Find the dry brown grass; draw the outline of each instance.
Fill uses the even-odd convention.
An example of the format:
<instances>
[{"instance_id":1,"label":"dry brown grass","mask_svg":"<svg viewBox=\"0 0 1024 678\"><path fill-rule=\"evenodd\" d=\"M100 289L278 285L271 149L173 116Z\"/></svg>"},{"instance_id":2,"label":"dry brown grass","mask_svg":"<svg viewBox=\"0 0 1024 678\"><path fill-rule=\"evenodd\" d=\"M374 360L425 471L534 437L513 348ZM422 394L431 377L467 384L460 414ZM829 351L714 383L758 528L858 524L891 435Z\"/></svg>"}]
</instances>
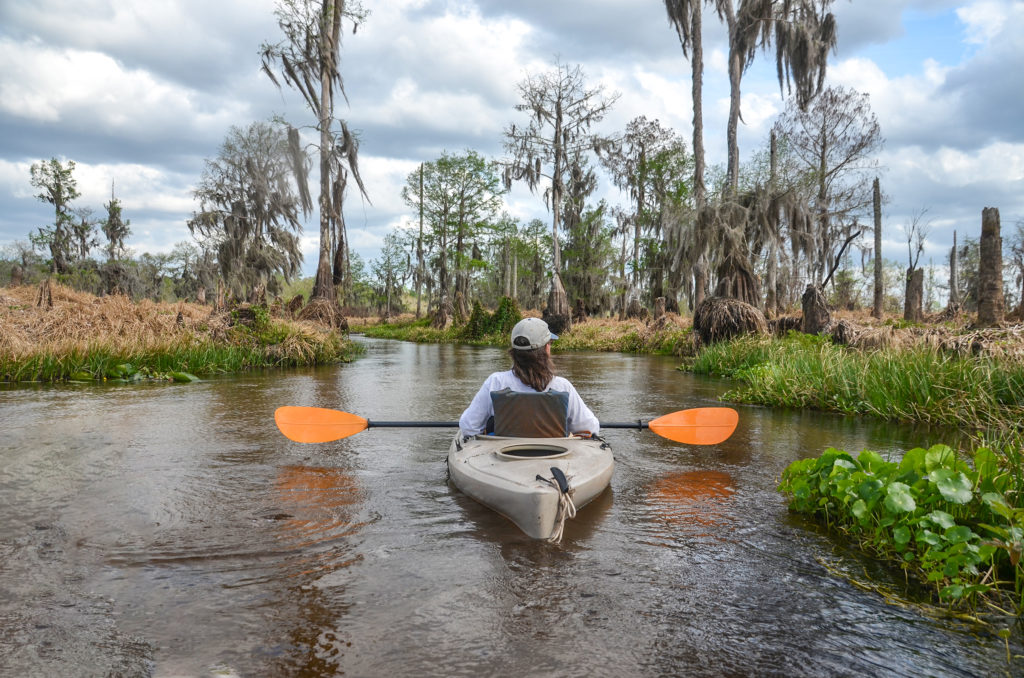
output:
<instances>
[{"instance_id":1,"label":"dry brown grass","mask_svg":"<svg viewBox=\"0 0 1024 678\"><path fill-rule=\"evenodd\" d=\"M210 306L185 302L161 303L145 300L135 302L121 294L99 297L58 285L51 285L52 307L36 304L40 288L33 286L0 288L0 355L17 360L39 354L64 354L73 351L100 347L121 353L143 353L206 342L221 342L226 339L231 321L230 313L215 313ZM330 329L311 322L289 321L298 331L289 335L277 350L287 353L295 343L317 344L309 338L326 336ZM299 352L313 350L308 345Z\"/></svg>"},{"instance_id":2,"label":"dry brown grass","mask_svg":"<svg viewBox=\"0 0 1024 678\"><path fill-rule=\"evenodd\" d=\"M52 285L52 307L37 305L38 288L33 286L0 288L0 352L14 358L45 352L59 353L78 347L100 345L149 349L190 340L198 334L211 335L224 332L227 325L225 317L212 316L210 307L183 302L168 304L143 300L137 303L122 295L98 297L58 285Z\"/></svg>"}]
</instances>

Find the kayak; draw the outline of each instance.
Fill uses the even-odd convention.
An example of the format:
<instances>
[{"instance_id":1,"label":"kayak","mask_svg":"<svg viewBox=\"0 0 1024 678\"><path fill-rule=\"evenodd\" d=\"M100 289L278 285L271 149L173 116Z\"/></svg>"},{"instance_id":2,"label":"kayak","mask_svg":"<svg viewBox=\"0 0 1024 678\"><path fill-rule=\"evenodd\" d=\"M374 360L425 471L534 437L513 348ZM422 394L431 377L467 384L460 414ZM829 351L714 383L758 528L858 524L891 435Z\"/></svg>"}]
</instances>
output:
<instances>
[{"instance_id":1,"label":"kayak","mask_svg":"<svg viewBox=\"0 0 1024 678\"><path fill-rule=\"evenodd\" d=\"M460 432L452 441L447 458L450 479L461 492L509 519L530 537L555 542L560 541L565 522L581 508L601 494L609 486L614 466L614 460L610 445L599 438L514 438L485 435L463 437Z\"/></svg>"}]
</instances>

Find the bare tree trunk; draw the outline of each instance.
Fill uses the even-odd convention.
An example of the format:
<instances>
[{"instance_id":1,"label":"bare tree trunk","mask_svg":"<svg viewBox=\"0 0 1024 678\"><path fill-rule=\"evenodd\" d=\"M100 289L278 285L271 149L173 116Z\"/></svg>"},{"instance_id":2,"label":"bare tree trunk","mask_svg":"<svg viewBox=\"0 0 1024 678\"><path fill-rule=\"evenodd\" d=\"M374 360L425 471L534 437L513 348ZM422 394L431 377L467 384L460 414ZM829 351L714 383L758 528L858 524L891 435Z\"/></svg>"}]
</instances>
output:
<instances>
[{"instance_id":1,"label":"bare tree trunk","mask_svg":"<svg viewBox=\"0 0 1024 678\"><path fill-rule=\"evenodd\" d=\"M556 334L571 329L572 323L571 311L566 293L560 277L561 259L558 232L561 215L561 202L563 190L561 176L564 154L562 132L563 113L560 101L556 108L555 114L553 150L554 154L551 195L551 201L553 217L552 234L552 279L547 308L544 314L544 319ZM559 329L554 329L557 325Z\"/></svg>"},{"instance_id":2,"label":"bare tree trunk","mask_svg":"<svg viewBox=\"0 0 1024 678\"><path fill-rule=\"evenodd\" d=\"M1000 232L1000 218L998 208L984 208L982 214L982 227L980 245L979 274L978 326L983 327L996 326L1004 321L1004 303L1002 277L1002 260L1001 256L1002 244Z\"/></svg>"},{"instance_id":3,"label":"bare tree trunk","mask_svg":"<svg viewBox=\"0 0 1024 678\"><path fill-rule=\"evenodd\" d=\"M320 242L317 272L311 297L332 300L336 299L332 268L330 247L331 237L330 221L331 207L331 158L333 147L331 132L331 125L333 117L333 87L330 68L326 57L320 63L320 102L318 123L320 132L320 193L319 197L320 223ZM334 37L330 29L325 25L320 32L320 51L321 55L334 54L332 43ZM338 9L333 0L325 0L324 18L332 18Z\"/></svg>"},{"instance_id":4,"label":"bare tree trunk","mask_svg":"<svg viewBox=\"0 0 1024 678\"><path fill-rule=\"evenodd\" d=\"M512 276L511 291L513 300L518 303L518 252L513 252Z\"/></svg>"},{"instance_id":5,"label":"bare tree trunk","mask_svg":"<svg viewBox=\"0 0 1024 678\"><path fill-rule=\"evenodd\" d=\"M694 267L694 291L693 308L695 309L705 300L708 280L708 267L706 262L706 258L703 253L698 260Z\"/></svg>"},{"instance_id":6,"label":"bare tree trunk","mask_svg":"<svg viewBox=\"0 0 1024 678\"><path fill-rule=\"evenodd\" d=\"M557 334L570 329L572 324L571 311L568 304L566 293L559 274L555 272L552 277L552 282L547 305L543 318L553 332Z\"/></svg>"},{"instance_id":7,"label":"bare tree trunk","mask_svg":"<svg viewBox=\"0 0 1024 678\"><path fill-rule=\"evenodd\" d=\"M874 232L874 293L872 317L879 319L883 318L884 302L884 281L882 255L882 228L880 183L877 176L873 183Z\"/></svg>"},{"instance_id":8,"label":"bare tree trunk","mask_svg":"<svg viewBox=\"0 0 1024 678\"><path fill-rule=\"evenodd\" d=\"M770 216L773 225L766 264L765 299L765 316L770 317L778 316L779 303L777 292L778 240L779 208L776 206ZM777 138L774 128L770 135L770 193L773 200L776 193L777 173Z\"/></svg>"},{"instance_id":9,"label":"bare tree trunk","mask_svg":"<svg viewBox=\"0 0 1024 678\"><path fill-rule=\"evenodd\" d=\"M953 245L950 252L949 266L950 270L949 277L949 297L948 308L955 311L960 307L958 266L957 255L957 240L956 233L954 230L953 237Z\"/></svg>"},{"instance_id":10,"label":"bare tree trunk","mask_svg":"<svg viewBox=\"0 0 1024 678\"><path fill-rule=\"evenodd\" d=\"M511 298L511 279L512 275L511 264L511 253L506 250L505 257L505 264L503 286L503 296Z\"/></svg>"},{"instance_id":11,"label":"bare tree trunk","mask_svg":"<svg viewBox=\"0 0 1024 678\"><path fill-rule=\"evenodd\" d=\"M904 306L904 320L915 322L921 322L923 319L922 302L923 298L924 274L924 269L919 268L915 269L908 269L907 273Z\"/></svg>"},{"instance_id":12,"label":"bare tree trunk","mask_svg":"<svg viewBox=\"0 0 1024 678\"><path fill-rule=\"evenodd\" d=\"M738 45L740 41L736 34L737 28L737 20L732 2L723 3L730 44L728 59L728 68L730 87L730 107L727 126L727 143L728 147L727 162L727 184L731 195L735 196L738 186L739 162L738 135L738 124L740 115L741 95L740 87L744 64L742 55L739 50Z\"/></svg>"},{"instance_id":13,"label":"bare tree trunk","mask_svg":"<svg viewBox=\"0 0 1024 678\"><path fill-rule=\"evenodd\" d=\"M654 305L653 319L658 320L663 317L666 313L666 301L665 297L656 297Z\"/></svg>"},{"instance_id":14,"label":"bare tree trunk","mask_svg":"<svg viewBox=\"0 0 1024 678\"><path fill-rule=\"evenodd\" d=\"M416 295L417 299L416 314L416 319L421 318L421 288L424 270L423 250L422 246L423 240L424 210L423 202L424 184L424 164L421 163L419 175L419 234L417 240L417 259L416 282Z\"/></svg>"}]
</instances>

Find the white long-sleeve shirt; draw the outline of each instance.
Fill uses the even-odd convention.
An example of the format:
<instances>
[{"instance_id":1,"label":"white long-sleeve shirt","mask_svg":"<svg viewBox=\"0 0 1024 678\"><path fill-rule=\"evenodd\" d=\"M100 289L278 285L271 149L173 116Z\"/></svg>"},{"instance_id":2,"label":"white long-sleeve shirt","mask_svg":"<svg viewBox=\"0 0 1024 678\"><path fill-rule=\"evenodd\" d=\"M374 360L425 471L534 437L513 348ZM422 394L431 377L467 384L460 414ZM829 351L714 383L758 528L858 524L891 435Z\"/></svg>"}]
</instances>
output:
<instances>
[{"instance_id":1,"label":"white long-sleeve shirt","mask_svg":"<svg viewBox=\"0 0 1024 678\"><path fill-rule=\"evenodd\" d=\"M476 435L485 431L487 421L494 413L491 392L508 388L517 392L535 392L535 389L521 381L511 369L507 371L492 373L484 382L466 410L461 415L459 425L463 436ZM548 390L568 392L569 396L567 415L569 432L587 431L598 435L600 426L598 419L586 405L572 384L566 378L555 376L548 386Z\"/></svg>"}]
</instances>

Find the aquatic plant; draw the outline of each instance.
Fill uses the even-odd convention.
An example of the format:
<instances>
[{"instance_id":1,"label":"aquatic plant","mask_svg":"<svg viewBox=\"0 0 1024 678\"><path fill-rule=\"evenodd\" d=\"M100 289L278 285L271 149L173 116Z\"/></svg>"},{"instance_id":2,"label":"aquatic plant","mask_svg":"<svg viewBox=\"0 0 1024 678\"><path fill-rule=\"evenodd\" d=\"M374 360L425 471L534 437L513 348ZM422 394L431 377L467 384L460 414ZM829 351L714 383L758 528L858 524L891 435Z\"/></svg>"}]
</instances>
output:
<instances>
[{"instance_id":1,"label":"aquatic plant","mask_svg":"<svg viewBox=\"0 0 1024 678\"><path fill-rule=\"evenodd\" d=\"M922 347L903 349L893 347L865 353L834 344L826 337L792 333L783 339L748 337L702 348L688 367L696 373L722 375L742 383L722 396L726 400L776 406L810 408L854 414L865 414L888 419L956 426L971 430L1017 430L1024 419L1024 362L987 356L957 356Z\"/></svg>"},{"instance_id":2,"label":"aquatic plant","mask_svg":"<svg viewBox=\"0 0 1024 678\"><path fill-rule=\"evenodd\" d=\"M980 599L994 606L1001 594L1011 593L1018 614L1024 611L1024 508L1016 508L1012 502L1019 501L1011 475L1000 463L1000 457L984 446L973 454L973 467L948 446L938 444L929 449L917 448L907 451L899 462L888 461L876 452L865 450L855 458L845 451L829 448L819 457L794 461L782 474L779 490L790 496L790 509L814 516L831 529L847 535L865 551L898 565L934 588L940 600L951 605L976 605Z\"/></svg>"}]
</instances>

